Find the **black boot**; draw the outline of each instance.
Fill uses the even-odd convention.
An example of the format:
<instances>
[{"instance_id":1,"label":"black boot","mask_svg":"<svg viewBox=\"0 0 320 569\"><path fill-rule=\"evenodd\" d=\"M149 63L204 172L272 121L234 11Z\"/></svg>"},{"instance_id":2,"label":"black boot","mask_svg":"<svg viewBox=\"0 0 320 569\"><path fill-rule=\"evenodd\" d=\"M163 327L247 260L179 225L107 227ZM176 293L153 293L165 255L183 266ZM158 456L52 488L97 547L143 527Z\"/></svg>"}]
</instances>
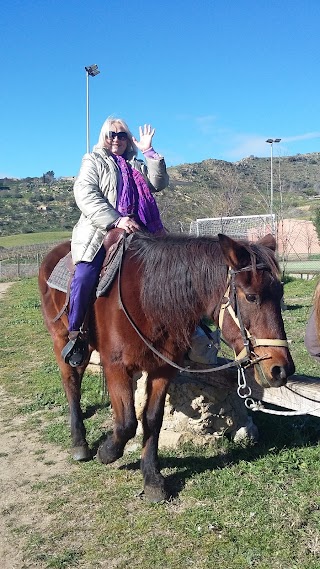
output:
<instances>
[{"instance_id":1,"label":"black boot","mask_svg":"<svg viewBox=\"0 0 320 569\"><path fill-rule=\"evenodd\" d=\"M61 353L62 359L68 364L73 367L77 367L81 365L84 361L87 355L88 351L88 344L80 332L70 332L69 337L69 341L63 349Z\"/></svg>"}]
</instances>

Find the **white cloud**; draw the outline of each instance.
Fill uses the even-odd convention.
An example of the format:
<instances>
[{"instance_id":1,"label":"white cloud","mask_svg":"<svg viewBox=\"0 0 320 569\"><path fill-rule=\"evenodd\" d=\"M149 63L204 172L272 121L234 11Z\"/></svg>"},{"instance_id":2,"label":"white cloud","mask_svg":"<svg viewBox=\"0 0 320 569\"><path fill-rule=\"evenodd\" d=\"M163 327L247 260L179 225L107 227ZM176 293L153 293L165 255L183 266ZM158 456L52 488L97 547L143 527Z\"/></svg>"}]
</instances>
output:
<instances>
[{"instance_id":1,"label":"white cloud","mask_svg":"<svg viewBox=\"0 0 320 569\"><path fill-rule=\"evenodd\" d=\"M197 126L202 134L214 134L214 129L216 129L216 116L212 115L206 115L208 116L195 117L195 122Z\"/></svg>"},{"instance_id":2,"label":"white cloud","mask_svg":"<svg viewBox=\"0 0 320 569\"><path fill-rule=\"evenodd\" d=\"M193 135L184 139L182 148L166 153L167 164L173 164L197 161L212 157L233 162L238 161L251 155L259 157L270 157L270 144L265 143L271 133L269 132L263 135L255 133L234 132L229 128L225 128L219 124L219 119L217 115L210 114L201 116L184 115L176 116L176 120L189 124L189 128L194 129ZM314 131L288 136L282 136L281 142L273 145L274 156L284 156L292 154L296 152L303 153L317 151L309 149L308 142L320 138L320 131ZM271 134L275 137L279 136L279 131ZM199 142L199 136L203 137Z\"/></svg>"},{"instance_id":3,"label":"white cloud","mask_svg":"<svg viewBox=\"0 0 320 569\"><path fill-rule=\"evenodd\" d=\"M232 160L238 160L245 157L252 155L257 156L262 156L266 155L267 151L266 137L262 137L257 135L231 135L228 142L229 150L226 150L226 155Z\"/></svg>"},{"instance_id":4,"label":"white cloud","mask_svg":"<svg viewBox=\"0 0 320 569\"><path fill-rule=\"evenodd\" d=\"M293 142L301 140L309 140L317 138L320 138L320 132L310 132L312 133L307 133L299 135L297 135L289 137L285 137L281 140L284 142Z\"/></svg>"},{"instance_id":5,"label":"white cloud","mask_svg":"<svg viewBox=\"0 0 320 569\"><path fill-rule=\"evenodd\" d=\"M252 155L260 157L270 155L270 145L266 143L268 137L264 136L245 134L235 134L229 133L228 140L225 140L226 146L224 154L228 157L229 160L239 160L248 156ZM278 155L287 154L291 151L287 144L305 140L312 140L320 137L320 132L313 132L311 133L307 133L281 138L281 142L274 145L274 153Z\"/></svg>"}]
</instances>

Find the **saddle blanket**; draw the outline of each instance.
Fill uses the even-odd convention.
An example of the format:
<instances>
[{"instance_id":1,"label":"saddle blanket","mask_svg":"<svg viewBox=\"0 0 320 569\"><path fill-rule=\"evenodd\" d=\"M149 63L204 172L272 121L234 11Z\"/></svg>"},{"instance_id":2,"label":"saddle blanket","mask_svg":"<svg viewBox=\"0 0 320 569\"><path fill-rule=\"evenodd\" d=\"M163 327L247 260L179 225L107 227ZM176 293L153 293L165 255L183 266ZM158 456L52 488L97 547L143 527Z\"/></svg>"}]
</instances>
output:
<instances>
[{"instance_id":1,"label":"saddle blanket","mask_svg":"<svg viewBox=\"0 0 320 569\"><path fill-rule=\"evenodd\" d=\"M106 255L106 259L104 263L99 282L96 291L96 298L105 295L108 291L116 275L121 261L123 250L123 239L111 246ZM72 262L71 253L70 251L66 256L59 260L48 279L47 283L50 287L65 293L68 292L75 268ZM125 239L125 249L129 246L130 239Z\"/></svg>"},{"instance_id":2,"label":"saddle blanket","mask_svg":"<svg viewBox=\"0 0 320 569\"><path fill-rule=\"evenodd\" d=\"M54 268L47 282L50 287L65 293L67 293L69 283L74 273L74 267L72 263L71 252L69 252L65 257L61 258L57 264ZM71 266L73 268L71 271Z\"/></svg>"}]
</instances>

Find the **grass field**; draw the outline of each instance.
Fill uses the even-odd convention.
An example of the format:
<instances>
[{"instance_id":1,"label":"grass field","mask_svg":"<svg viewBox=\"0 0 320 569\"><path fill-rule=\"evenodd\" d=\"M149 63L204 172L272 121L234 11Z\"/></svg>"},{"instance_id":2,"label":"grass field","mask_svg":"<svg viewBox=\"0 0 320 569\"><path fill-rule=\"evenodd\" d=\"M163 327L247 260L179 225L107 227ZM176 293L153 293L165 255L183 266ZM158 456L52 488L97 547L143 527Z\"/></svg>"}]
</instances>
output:
<instances>
[{"instance_id":1,"label":"grass field","mask_svg":"<svg viewBox=\"0 0 320 569\"><path fill-rule=\"evenodd\" d=\"M10 248L13 247L18 247L30 245L35 245L49 243L71 238L71 231L57 231L55 232L51 232L33 233L12 235L8 236L0 237L0 247Z\"/></svg>"},{"instance_id":2,"label":"grass field","mask_svg":"<svg viewBox=\"0 0 320 569\"><path fill-rule=\"evenodd\" d=\"M210 569L320 569L320 448L319 443L320 421L312 417L277 417L255 414L254 419L259 428L261 440L257 446L240 447L224 438L212 446L198 448L191 445L161 452L161 467L170 484L172 499L166 503L150 504L140 497L142 478L139 468L139 449L133 450L113 465L106 467L95 462L71 465L71 460L65 464L64 471L49 479L45 477L46 464L40 446L34 454L44 463L42 480L24 483L25 500L12 512L1 510L16 544L23 552L25 567L49 568L110 569ZM69 448L69 429L67 423L67 409L49 337L44 330L35 278L17 282L0 303L0 314L2 327L0 383L16 404L6 414L8 422L16 417L23 419L23 434L37 433L44 446L48 441L55 445L57 462L61 452ZM285 284L285 298L288 308L283 315L298 373L319 377L320 366L308 356L303 344L303 334L310 307L315 281L294 280ZM107 428L104 424L111 412L108 404L102 405L99 377L88 373L83 384L83 407L87 412L86 425L89 443L94 448ZM30 515L36 504L41 514Z\"/></svg>"},{"instance_id":3,"label":"grass field","mask_svg":"<svg viewBox=\"0 0 320 569\"><path fill-rule=\"evenodd\" d=\"M307 274L309 270L309 274L320 274L320 259L314 259L312 260L289 261L283 265L280 263L282 271L284 267L286 274L300 273L303 274L303 273Z\"/></svg>"}]
</instances>

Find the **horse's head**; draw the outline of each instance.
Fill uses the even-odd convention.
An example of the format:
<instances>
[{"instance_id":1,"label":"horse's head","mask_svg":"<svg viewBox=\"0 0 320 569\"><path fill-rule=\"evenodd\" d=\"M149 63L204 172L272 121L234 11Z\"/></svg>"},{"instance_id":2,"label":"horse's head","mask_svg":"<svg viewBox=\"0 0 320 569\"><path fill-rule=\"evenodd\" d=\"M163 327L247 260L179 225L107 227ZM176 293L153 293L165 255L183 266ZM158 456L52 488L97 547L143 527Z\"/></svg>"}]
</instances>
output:
<instances>
[{"instance_id":1,"label":"horse's head","mask_svg":"<svg viewBox=\"0 0 320 569\"><path fill-rule=\"evenodd\" d=\"M285 384L288 377L294 373L295 369L291 355L288 348L281 311L281 302L283 295L283 288L279 278L279 269L274 255L276 243L272 235L268 235L253 244L243 241L235 241L225 235L219 234L219 243L226 263L229 268L225 296L222 301L220 315L220 325L223 338L234 349L237 360L246 357L254 364L255 359L260 361L253 366L256 381L264 387L277 387Z\"/></svg>"}]
</instances>

